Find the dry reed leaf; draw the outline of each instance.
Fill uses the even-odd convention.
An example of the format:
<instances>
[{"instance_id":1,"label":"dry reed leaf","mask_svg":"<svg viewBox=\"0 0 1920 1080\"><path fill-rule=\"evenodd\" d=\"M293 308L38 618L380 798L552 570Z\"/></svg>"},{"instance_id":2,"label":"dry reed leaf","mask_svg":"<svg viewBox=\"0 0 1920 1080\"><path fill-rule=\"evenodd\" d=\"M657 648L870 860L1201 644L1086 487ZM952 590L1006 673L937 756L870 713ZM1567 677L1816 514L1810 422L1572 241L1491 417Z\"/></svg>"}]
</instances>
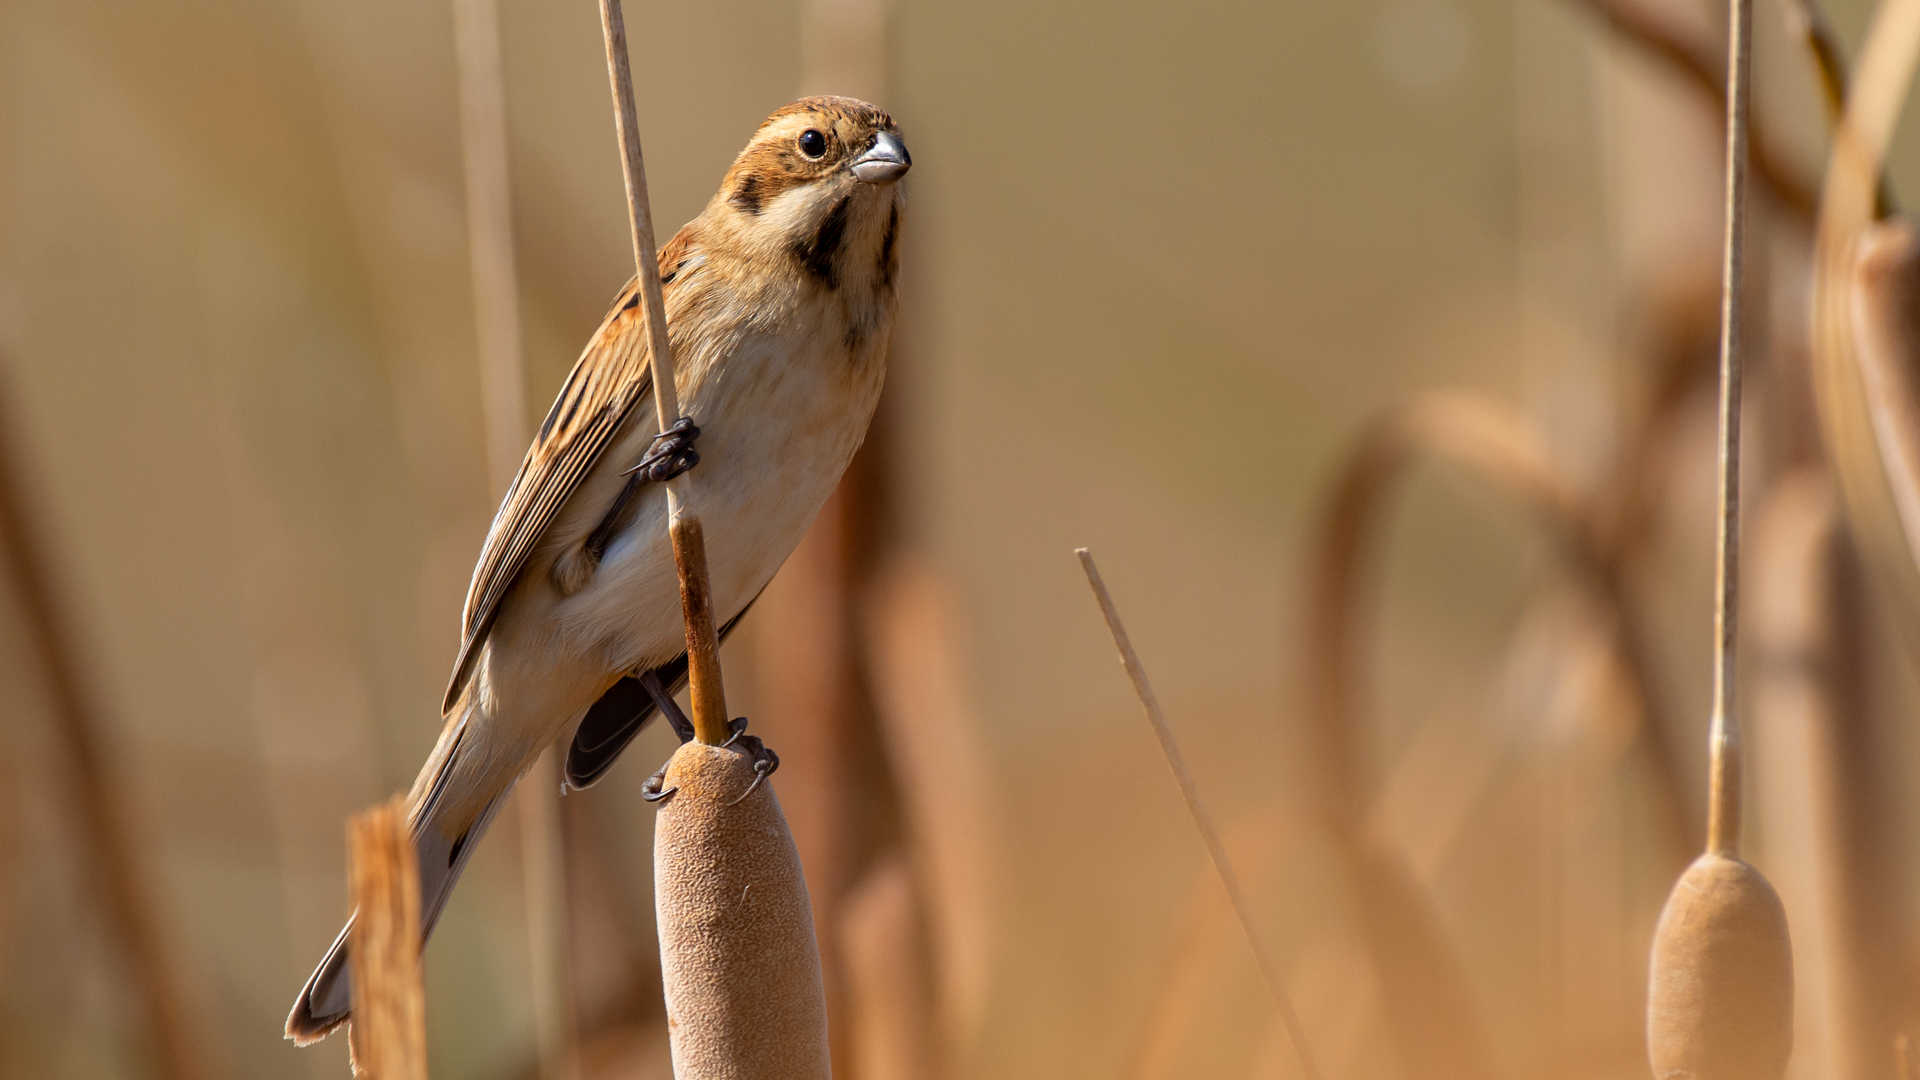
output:
<instances>
[{"instance_id":1,"label":"dry reed leaf","mask_svg":"<svg viewBox=\"0 0 1920 1080\"><path fill-rule=\"evenodd\" d=\"M427 1080L424 998L420 965L420 902L417 860L408 823L405 798L400 797L356 815L348 823L350 890L356 913L349 932L353 1015L349 1031L355 1075L380 1080Z\"/></svg>"},{"instance_id":2,"label":"dry reed leaf","mask_svg":"<svg viewBox=\"0 0 1920 1080\"><path fill-rule=\"evenodd\" d=\"M1915 297L1911 231L1899 226L1874 227L1880 169L1920 53L1920 1L1887 0L1877 15L1863 52L1845 121L1834 137L1817 231L1811 347L1821 430L1853 532L1875 579L1895 597L1889 607L1910 652L1920 652L1920 427L1917 423L1911 372L1919 356L1909 308Z\"/></svg>"},{"instance_id":3,"label":"dry reed leaf","mask_svg":"<svg viewBox=\"0 0 1920 1080\"><path fill-rule=\"evenodd\" d=\"M825 999L811 910L798 853L770 783L760 783L745 752L695 741L682 745L669 762L661 789L670 791L655 820L654 877L668 1025L676 1080L827 1080L831 1075Z\"/></svg>"}]
</instances>

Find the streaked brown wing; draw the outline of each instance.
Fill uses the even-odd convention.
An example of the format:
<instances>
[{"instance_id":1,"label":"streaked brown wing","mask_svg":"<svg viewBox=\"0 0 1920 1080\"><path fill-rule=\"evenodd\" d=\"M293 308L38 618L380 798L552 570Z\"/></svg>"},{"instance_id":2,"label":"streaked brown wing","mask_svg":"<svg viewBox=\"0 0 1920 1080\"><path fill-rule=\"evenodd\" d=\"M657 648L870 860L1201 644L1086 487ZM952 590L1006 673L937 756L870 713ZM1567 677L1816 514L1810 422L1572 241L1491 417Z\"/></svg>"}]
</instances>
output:
<instances>
[{"instance_id":1,"label":"streaked brown wing","mask_svg":"<svg viewBox=\"0 0 1920 1080\"><path fill-rule=\"evenodd\" d=\"M463 638L460 653L443 702L443 713L451 710L465 686L502 599L511 588L535 545L615 436L623 421L651 388L648 347L634 279L629 281L570 373L533 442L494 519L473 576L463 614Z\"/></svg>"}]
</instances>

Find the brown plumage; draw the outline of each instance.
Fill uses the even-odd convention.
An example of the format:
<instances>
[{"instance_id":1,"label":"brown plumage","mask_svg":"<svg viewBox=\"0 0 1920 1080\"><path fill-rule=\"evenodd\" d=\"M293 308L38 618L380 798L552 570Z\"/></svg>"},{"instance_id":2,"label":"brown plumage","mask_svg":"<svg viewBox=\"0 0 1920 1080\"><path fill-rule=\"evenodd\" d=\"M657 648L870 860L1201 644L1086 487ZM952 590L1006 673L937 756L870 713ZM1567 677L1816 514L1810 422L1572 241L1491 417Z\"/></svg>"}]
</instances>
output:
<instances>
[{"instance_id":1,"label":"brown plumage","mask_svg":"<svg viewBox=\"0 0 1920 1080\"><path fill-rule=\"evenodd\" d=\"M862 440L883 380L893 323L903 197L897 181L911 165L891 116L861 101L828 97L799 100L770 115L735 161L706 209L660 249L659 261L681 408L702 430L693 494L705 526L716 613L731 627L797 544ZM557 735L575 731L566 773L576 787L596 780L652 712L632 676L652 671L669 686L685 674L680 612L660 484L630 485L626 471L644 455L655 434L644 315L629 281L570 373L493 522L475 571L464 612L462 647L443 704L446 728L410 794L421 864L423 927L429 930L468 855L515 780ZM288 1021L287 1035L304 1044L349 1019L344 934L304 988Z\"/></svg>"}]
</instances>

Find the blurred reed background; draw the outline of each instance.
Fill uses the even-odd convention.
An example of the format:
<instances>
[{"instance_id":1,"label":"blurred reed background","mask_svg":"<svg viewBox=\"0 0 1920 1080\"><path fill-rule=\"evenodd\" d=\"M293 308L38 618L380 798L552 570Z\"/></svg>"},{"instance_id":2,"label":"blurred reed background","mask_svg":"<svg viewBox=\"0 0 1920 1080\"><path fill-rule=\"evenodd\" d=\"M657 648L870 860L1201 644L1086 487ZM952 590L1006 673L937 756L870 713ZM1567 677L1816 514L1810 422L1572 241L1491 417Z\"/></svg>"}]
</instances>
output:
<instances>
[{"instance_id":1,"label":"blurred reed background","mask_svg":"<svg viewBox=\"0 0 1920 1080\"><path fill-rule=\"evenodd\" d=\"M1393 0L1068 4L870 0L632 3L626 7L656 216L664 236L698 211L759 119L802 91L866 95L897 115L915 157L901 319L882 416L842 490L724 655L735 705L783 755L777 786L807 865L825 961L837 1074L855 1080L1075 1077L1122 1080L1302 1075L1070 556L1095 547L1330 1077L1644 1077L1645 957L1662 897L1704 832L1721 154L1720 105L1671 58L1721 60L1724 9L1708 0ZM344 818L407 784L431 743L466 582L492 510L470 274L453 10L448 0L173 0L143 5L0 0L0 433L76 693L47 680L43 610L17 574L0 581L0 1075L16 1077L343 1077L344 1039L301 1052L279 1038L285 1008L346 912ZM1758 8L1756 122L1769 141L1753 210L1748 451L1749 854L1786 899L1796 948L1796 1080L1893 1078L1895 1035L1918 1032L1911 870L1916 861L1911 612L1843 520L1809 385L1814 216L1829 129L1788 9ZM631 266L595 5L498 0L528 421L543 408ZM653 813L637 790L672 738L652 730L603 785L560 801L568 978L582 1077L668 1077L649 876ZM426 953L432 1071L446 1080L540 1075L520 832L498 828L481 849ZM138 909L97 859L101 802L124 825ZM1892 187L1920 192L1920 134L1909 117L1893 140ZM1867 29L1867 0L1834 0L1827 12L1850 55ZM94 723L98 771L75 769L74 717ZM153 1016L181 1042L156 1055ZM143 971L171 986L154 1013Z\"/></svg>"}]
</instances>

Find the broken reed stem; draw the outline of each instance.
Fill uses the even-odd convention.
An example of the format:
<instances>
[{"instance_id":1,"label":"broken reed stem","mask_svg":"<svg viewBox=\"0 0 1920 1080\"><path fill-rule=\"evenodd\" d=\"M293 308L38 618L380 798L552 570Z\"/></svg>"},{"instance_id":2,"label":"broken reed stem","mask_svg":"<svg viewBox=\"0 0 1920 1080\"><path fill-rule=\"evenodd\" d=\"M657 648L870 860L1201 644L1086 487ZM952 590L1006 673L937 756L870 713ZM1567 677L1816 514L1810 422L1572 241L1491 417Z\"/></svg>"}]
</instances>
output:
<instances>
[{"instance_id":1,"label":"broken reed stem","mask_svg":"<svg viewBox=\"0 0 1920 1080\"><path fill-rule=\"evenodd\" d=\"M527 439L517 277L512 234L509 160L496 0L454 0L453 8L460 97L464 174L477 350L490 487L494 492L506 492L519 466ZM559 784L553 749L544 752L514 796L519 828L532 976L529 981L536 1026L540 1074L546 1080L569 1080L574 1074L574 1020L565 946L564 849L556 803Z\"/></svg>"},{"instance_id":2,"label":"broken reed stem","mask_svg":"<svg viewBox=\"0 0 1920 1080\"><path fill-rule=\"evenodd\" d=\"M1311 1080L1320 1080L1321 1075L1309 1047L1293 1003L1258 934L1249 905L1223 845L1186 766L1176 742L1089 549L1081 548L1075 550L1113 638L1122 664L1154 730L1192 818L1230 900L1305 1075Z\"/></svg>"},{"instance_id":3,"label":"broken reed stem","mask_svg":"<svg viewBox=\"0 0 1920 1080\"><path fill-rule=\"evenodd\" d=\"M165 1080L203 1080L212 1066L199 1051L180 973L173 963L160 925L149 880L115 792L125 788L115 782L109 763L105 727L83 688L86 682L71 628L65 622L27 501L24 476L4 422L11 418L0 413L0 560L20 607L29 647L43 677L56 744L65 759L63 771L94 880L103 897L105 914L137 988L136 1001L157 1074Z\"/></svg>"},{"instance_id":4,"label":"broken reed stem","mask_svg":"<svg viewBox=\"0 0 1920 1080\"><path fill-rule=\"evenodd\" d=\"M1691 40L1650 12L1646 0L1577 0L1607 23L1617 33L1668 64L1698 90L1723 106L1727 105L1725 73L1709 45ZM1812 224L1817 210L1817 190L1800 178L1765 127L1752 131L1754 173L1782 207L1803 224Z\"/></svg>"},{"instance_id":5,"label":"broken reed stem","mask_svg":"<svg viewBox=\"0 0 1920 1080\"><path fill-rule=\"evenodd\" d=\"M680 415L642 152L626 37L620 0L599 0L622 162L637 277L648 333L652 382L659 430L666 431ZM690 475L684 474L666 482L670 529L686 624L689 664L689 689L696 740L712 745L724 743L730 735L718 659L717 630L712 617L712 599L704 552L703 534L694 511L689 507Z\"/></svg>"},{"instance_id":6,"label":"broken reed stem","mask_svg":"<svg viewBox=\"0 0 1920 1080\"><path fill-rule=\"evenodd\" d=\"M1748 127L1751 93L1752 0L1731 0L1727 108L1726 209L1722 301L1719 414L1720 430L1713 694L1710 740L1710 771L1707 851L1731 858L1737 857L1740 837L1741 759L1734 676L1738 613L1740 422L1743 368L1741 316L1748 170Z\"/></svg>"},{"instance_id":7,"label":"broken reed stem","mask_svg":"<svg viewBox=\"0 0 1920 1080\"><path fill-rule=\"evenodd\" d=\"M355 1075L380 1080L427 1080L424 998L420 961L420 907L418 865L408 820L405 796L400 796L349 819L350 891L355 910L349 953L353 1002L350 1035Z\"/></svg>"}]
</instances>

